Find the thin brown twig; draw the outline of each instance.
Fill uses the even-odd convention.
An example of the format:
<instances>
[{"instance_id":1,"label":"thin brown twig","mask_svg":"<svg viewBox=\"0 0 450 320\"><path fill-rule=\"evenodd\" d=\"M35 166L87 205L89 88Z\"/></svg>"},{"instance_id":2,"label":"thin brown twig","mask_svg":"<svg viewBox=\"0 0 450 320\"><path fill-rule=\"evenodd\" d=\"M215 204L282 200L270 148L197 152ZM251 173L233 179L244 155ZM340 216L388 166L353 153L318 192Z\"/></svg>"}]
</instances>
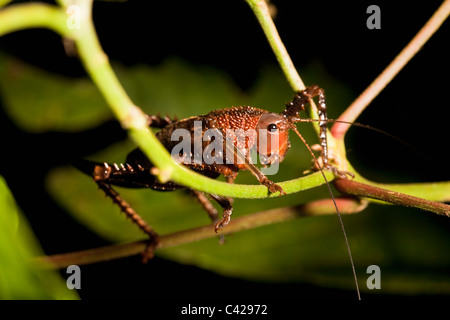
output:
<instances>
[{"instance_id":1,"label":"thin brown twig","mask_svg":"<svg viewBox=\"0 0 450 320\"><path fill-rule=\"evenodd\" d=\"M445 216L450 217L450 206L444 203L432 201L417 197L394 191L381 188L347 179L336 179L333 183L338 191L359 197L363 197L385 201L394 204L401 205L407 207L413 207Z\"/></svg>"},{"instance_id":2,"label":"thin brown twig","mask_svg":"<svg viewBox=\"0 0 450 320\"><path fill-rule=\"evenodd\" d=\"M292 220L298 218L303 217L334 214L336 212L333 202L329 199L324 199L297 206L273 209L260 212L233 219L219 234L227 234L259 227L265 225ZM147 246L147 241L144 240L130 243L118 244L86 250L68 253L39 257L35 258L35 262L40 266L51 268L64 268L70 265L82 265L112 260L139 254L145 251ZM190 229L161 236L155 250L172 247L217 236L212 225L206 225L199 227ZM367 203L350 197L342 197L335 199L341 214L350 214L360 212L366 207Z\"/></svg>"},{"instance_id":3,"label":"thin brown twig","mask_svg":"<svg viewBox=\"0 0 450 320\"><path fill-rule=\"evenodd\" d=\"M354 122L362 112L371 102L389 83L417 53L421 48L431 37L435 33L450 14L450 0L445 0L433 15L410 42L374 81L366 89L346 110L337 120L339 121ZM351 125L337 122L331 129L331 134L337 139L342 139Z\"/></svg>"}]
</instances>

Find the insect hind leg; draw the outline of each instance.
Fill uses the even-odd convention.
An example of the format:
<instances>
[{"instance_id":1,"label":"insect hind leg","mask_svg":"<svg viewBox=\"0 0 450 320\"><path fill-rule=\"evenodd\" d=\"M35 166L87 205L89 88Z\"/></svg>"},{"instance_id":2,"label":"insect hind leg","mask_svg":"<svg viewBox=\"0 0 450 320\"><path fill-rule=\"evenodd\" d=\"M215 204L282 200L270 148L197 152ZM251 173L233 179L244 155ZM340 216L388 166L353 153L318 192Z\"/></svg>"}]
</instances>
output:
<instances>
[{"instance_id":1,"label":"insect hind leg","mask_svg":"<svg viewBox=\"0 0 450 320\"><path fill-rule=\"evenodd\" d=\"M209 217L213 223L217 223L218 221L218 212L216 209L212 204L204 193L194 190L190 190L193 196L197 199L208 214Z\"/></svg>"},{"instance_id":2,"label":"insect hind leg","mask_svg":"<svg viewBox=\"0 0 450 320\"><path fill-rule=\"evenodd\" d=\"M108 167L98 165L95 167L93 176L95 181L101 190L103 190L108 197L120 208L123 213L145 233L149 236L149 240L148 245L146 249L142 255L142 262L147 263L154 255L154 250L159 242L159 237L155 230L149 225L145 221L119 194L119 193L112 188L111 185L104 181L108 174Z\"/></svg>"}]
</instances>

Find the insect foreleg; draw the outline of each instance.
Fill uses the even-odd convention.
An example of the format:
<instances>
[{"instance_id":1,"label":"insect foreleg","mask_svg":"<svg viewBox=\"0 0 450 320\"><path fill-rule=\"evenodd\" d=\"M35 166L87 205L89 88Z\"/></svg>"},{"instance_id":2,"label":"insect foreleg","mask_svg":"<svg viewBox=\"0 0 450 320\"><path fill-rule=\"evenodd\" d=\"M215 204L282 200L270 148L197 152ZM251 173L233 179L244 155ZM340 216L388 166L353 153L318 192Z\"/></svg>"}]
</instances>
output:
<instances>
[{"instance_id":1,"label":"insect foreleg","mask_svg":"<svg viewBox=\"0 0 450 320\"><path fill-rule=\"evenodd\" d=\"M216 209L208 198L204 193L195 190L191 190L191 192L197 199L205 210L206 210L212 222L213 222L216 226L219 221L218 211ZM222 233L219 237L219 244L223 244L225 240L225 238L223 234ZM232 204L232 199L228 198L230 207Z\"/></svg>"},{"instance_id":2,"label":"insect foreleg","mask_svg":"<svg viewBox=\"0 0 450 320\"><path fill-rule=\"evenodd\" d=\"M175 121L173 120L172 120L167 116L163 117L159 115L146 115L147 120L147 124L149 127L158 128L163 128L170 124L171 124Z\"/></svg>"},{"instance_id":3,"label":"insect foreleg","mask_svg":"<svg viewBox=\"0 0 450 320\"><path fill-rule=\"evenodd\" d=\"M217 232L227 225L230 222L233 209L230 199L228 198L212 194L210 194L211 198L213 198L223 209L223 215L221 220L216 223L215 227L215 231Z\"/></svg>"},{"instance_id":4,"label":"insect foreleg","mask_svg":"<svg viewBox=\"0 0 450 320\"><path fill-rule=\"evenodd\" d=\"M248 169L258 180L262 184L267 187L270 193L274 193L279 192L281 196L282 194L286 194L283 189L283 188L271 181L253 164L252 164L248 154L244 155L242 151L237 148L231 140L227 137L225 140L226 155L230 155L229 154L233 155L234 159L237 159L237 163L241 163L245 165L246 169Z\"/></svg>"}]
</instances>

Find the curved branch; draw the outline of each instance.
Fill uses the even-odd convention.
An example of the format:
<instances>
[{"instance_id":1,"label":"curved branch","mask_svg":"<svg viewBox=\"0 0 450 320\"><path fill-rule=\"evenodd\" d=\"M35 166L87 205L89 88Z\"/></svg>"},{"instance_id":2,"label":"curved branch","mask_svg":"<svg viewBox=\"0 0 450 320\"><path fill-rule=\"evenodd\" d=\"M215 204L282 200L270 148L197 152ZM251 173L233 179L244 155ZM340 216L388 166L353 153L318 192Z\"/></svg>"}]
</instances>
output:
<instances>
[{"instance_id":1,"label":"curved branch","mask_svg":"<svg viewBox=\"0 0 450 320\"><path fill-rule=\"evenodd\" d=\"M232 220L220 234L227 234L256 228L262 226L291 220L304 217L334 214L336 213L334 205L331 199L324 199L315 201L302 205L291 207L279 208L260 212L236 218ZM138 241L133 243L118 244L92 249L75 252L35 258L38 265L49 268L64 268L73 264L80 265L94 263L132 256L144 252L147 246L147 241ZM156 250L175 246L205 239L217 237L212 224L203 226L169 234L160 236ZM352 214L362 211L367 206L367 202L362 202L356 199L347 197L342 197L335 199L341 214Z\"/></svg>"},{"instance_id":2,"label":"curved branch","mask_svg":"<svg viewBox=\"0 0 450 320\"><path fill-rule=\"evenodd\" d=\"M439 28L450 14L450 0L445 0L429 20L416 35L411 41L386 68L369 86L347 109L337 120L340 121L353 122L371 102L389 83L403 68L415 55ZM337 122L331 129L332 135L337 139L342 139L351 125Z\"/></svg>"},{"instance_id":3,"label":"curved branch","mask_svg":"<svg viewBox=\"0 0 450 320\"><path fill-rule=\"evenodd\" d=\"M338 191L360 197L364 197L388 202L394 204L421 209L427 211L433 212L437 214L450 217L450 205L438 202L432 201L395 191L385 189L346 179L337 179L333 182Z\"/></svg>"},{"instance_id":4,"label":"curved branch","mask_svg":"<svg viewBox=\"0 0 450 320\"><path fill-rule=\"evenodd\" d=\"M291 59L280 37L271 17L269 9L265 0L246 0L259 22L272 49L292 89L296 92L307 88L297 72Z\"/></svg>"},{"instance_id":5,"label":"curved branch","mask_svg":"<svg viewBox=\"0 0 450 320\"><path fill-rule=\"evenodd\" d=\"M47 28L56 32L64 37L68 37L72 35L72 30L67 27L67 14L59 8L51 5L40 3L30 3L26 4L16 4L8 6L0 10L0 36L21 30L32 28Z\"/></svg>"}]
</instances>

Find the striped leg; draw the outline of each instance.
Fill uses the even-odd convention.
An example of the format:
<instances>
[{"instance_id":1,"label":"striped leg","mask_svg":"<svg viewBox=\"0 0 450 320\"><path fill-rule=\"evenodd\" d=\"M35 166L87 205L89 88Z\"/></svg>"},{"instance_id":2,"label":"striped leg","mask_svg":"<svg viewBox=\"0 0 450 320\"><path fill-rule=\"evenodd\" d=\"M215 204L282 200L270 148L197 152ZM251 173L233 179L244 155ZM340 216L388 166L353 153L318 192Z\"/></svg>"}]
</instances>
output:
<instances>
[{"instance_id":1,"label":"striped leg","mask_svg":"<svg viewBox=\"0 0 450 320\"><path fill-rule=\"evenodd\" d=\"M288 105L284 112L284 114L295 122L307 121L312 119L300 119L298 116L298 112L305 109L305 105L310 102L313 98L318 97L318 110L320 133L319 131L320 149L321 153L320 157L323 168L331 171L336 175L342 178L346 178L347 175L354 177L352 173L344 171L341 171L330 163L328 148L327 133L327 122L328 124L327 110L324 90L316 85L312 85L295 95L294 100ZM319 163L315 164L316 169L319 169Z\"/></svg>"},{"instance_id":2,"label":"striped leg","mask_svg":"<svg viewBox=\"0 0 450 320\"><path fill-rule=\"evenodd\" d=\"M318 93L318 110L319 122L320 132L319 136L321 149L321 155L323 166L326 168L330 168L331 166L329 163L328 153L327 134L327 123L328 121L324 91L323 89L319 88Z\"/></svg>"},{"instance_id":3,"label":"striped leg","mask_svg":"<svg viewBox=\"0 0 450 320\"><path fill-rule=\"evenodd\" d=\"M324 92L324 90L319 87L317 97L318 95L318 111L320 132L319 136L321 149L321 154L320 156L322 160L323 167L333 172L333 173L341 178L347 178L347 174L354 179L354 174L350 172L346 171L341 171L336 167L329 163L329 158L327 138L327 122L328 124L327 110Z\"/></svg>"},{"instance_id":4,"label":"striped leg","mask_svg":"<svg viewBox=\"0 0 450 320\"><path fill-rule=\"evenodd\" d=\"M110 197L115 204L118 205L122 212L124 212L128 218L129 218L145 233L150 237L149 242L147 248L142 255L142 259L143 263L147 263L149 259L153 258L154 254L154 250L158 242L159 237L152 227L145 222L140 215L136 213L136 212L111 186L111 185L103 181L103 175L94 175L94 181L98 184L99 188L103 190L108 197ZM103 170L106 168L100 168ZM98 172L99 170L95 170Z\"/></svg>"}]
</instances>

